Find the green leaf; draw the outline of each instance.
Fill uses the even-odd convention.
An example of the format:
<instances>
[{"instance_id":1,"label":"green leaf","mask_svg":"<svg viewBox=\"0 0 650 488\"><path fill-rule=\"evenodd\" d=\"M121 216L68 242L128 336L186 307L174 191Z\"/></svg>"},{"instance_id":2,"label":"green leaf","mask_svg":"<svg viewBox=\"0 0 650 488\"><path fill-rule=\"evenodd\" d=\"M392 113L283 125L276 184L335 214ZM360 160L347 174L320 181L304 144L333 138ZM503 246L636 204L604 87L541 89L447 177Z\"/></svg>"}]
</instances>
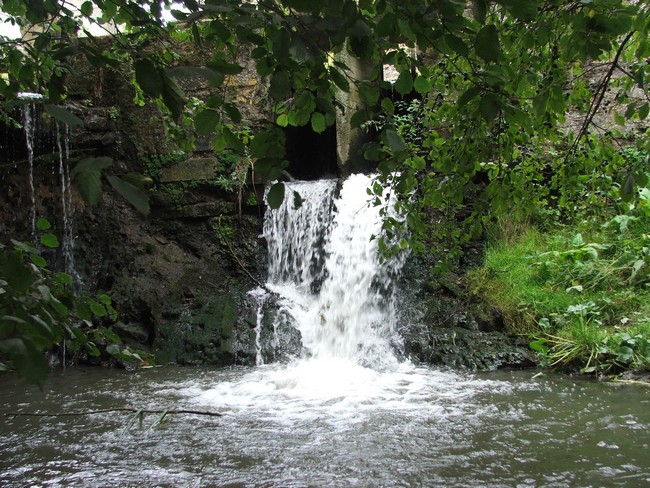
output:
<instances>
[{"instance_id":1,"label":"green leaf","mask_svg":"<svg viewBox=\"0 0 650 488\"><path fill-rule=\"evenodd\" d=\"M32 244L20 242L13 239L11 239L12 244L18 249L25 252L29 254L33 254L37 255L41 252L36 248L31 245Z\"/></svg>"},{"instance_id":2,"label":"green leaf","mask_svg":"<svg viewBox=\"0 0 650 488\"><path fill-rule=\"evenodd\" d=\"M432 89L431 82L425 77L421 76L417 76L413 84L413 86L417 93L424 95L428 93Z\"/></svg>"},{"instance_id":3,"label":"green leaf","mask_svg":"<svg viewBox=\"0 0 650 488\"><path fill-rule=\"evenodd\" d=\"M177 84L174 79L165 74L162 77L162 98L166 106L170 111L175 121L179 119L183 110L185 102L183 93Z\"/></svg>"},{"instance_id":4,"label":"green leaf","mask_svg":"<svg viewBox=\"0 0 650 488\"><path fill-rule=\"evenodd\" d=\"M477 86L472 86L464 91L457 100L457 105L459 109L465 106L481 92L481 88Z\"/></svg>"},{"instance_id":5,"label":"green leaf","mask_svg":"<svg viewBox=\"0 0 650 488\"><path fill-rule=\"evenodd\" d=\"M116 333L109 329L103 329L104 336L110 341L113 343L118 344L122 344L122 340Z\"/></svg>"},{"instance_id":6,"label":"green leaf","mask_svg":"<svg viewBox=\"0 0 650 488\"><path fill-rule=\"evenodd\" d=\"M56 235L52 234L45 234L40 237L40 242L45 246L49 248L54 248L52 249L58 248L60 244Z\"/></svg>"},{"instance_id":7,"label":"green leaf","mask_svg":"<svg viewBox=\"0 0 650 488\"><path fill-rule=\"evenodd\" d=\"M414 169L420 171L420 170L424 170L426 167L426 162L423 158L419 156L415 156L412 160L412 165Z\"/></svg>"},{"instance_id":8,"label":"green leaf","mask_svg":"<svg viewBox=\"0 0 650 488\"><path fill-rule=\"evenodd\" d=\"M394 129L386 129L384 133L385 142L394 152L398 152L406 150L406 145L402 136L397 133Z\"/></svg>"},{"instance_id":9,"label":"green leaf","mask_svg":"<svg viewBox=\"0 0 650 488\"><path fill-rule=\"evenodd\" d=\"M279 208L282 204L284 200L285 192L285 186L282 182L278 182L271 186L267 194L267 202L270 208L275 209Z\"/></svg>"},{"instance_id":10,"label":"green leaf","mask_svg":"<svg viewBox=\"0 0 650 488\"><path fill-rule=\"evenodd\" d=\"M47 219L43 218L39 218L36 223L36 227L41 231L45 231L51 228L51 224L50 223Z\"/></svg>"},{"instance_id":11,"label":"green leaf","mask_svg":"<svg viewBox=\"0 0 650 488\"><path fill-rule=\"evenodd\" d=\"M289 122L287 114L282 114L277 117L276 122L280 127L287 127Z\"/></svg>"},{"instance_id":12,"label":"green leaf","mask_svg":"<svg viewBox=\"0 0 650 488\"><path fill-rule=\"evenodd\" d=\"M83 125L83 121L78 117L66 109L55 105L48 104L44 107L47 113L60 122L66 124L71 127Z\"/></svg>"},{"instance_id":13,"label":"green leaf","mask_svg":"<svg viewBox=\"0 0 650 488\"><path fill-rule=\"evenodd\" d=\"M34 254L30 254L29 256L31 261L37 266L40 268L44 268L47 267L47 263L45 259L42 257L38 255Z\"/></svg>"},{"instance_id":14,"label":"green leaf","mask_svg":"<svg viewBox=\"0 0 650 488\"><path fill-rule=\"evenodd\" d=\"M57 299L53 297L50 303L53 309L62 317L67 317L69 313L69 312L68 308L64 305Z\"/></svg>"},{"instance_id":15,"label":"green leaf","mask_svg":"<svg viewBox=\"0 0 650 488\"><path fill-rule=\"evenodd\" d=\"M273 75L271 79L269 90L269 94L274 100L281 101L285 99L289 91L290 85L290 79L289 72L282 70L277 70Z\"/></svg>"},{"instance_id":16,"label":"green leaf","mask_svg":"<svg viewBox=\"0 0 650 488\"><path fill-rule=\"evenodd\" d=\"M106 294L101 294L97 296L97 298L98 300L105 305L110 305L112 304L112 300L110 296Z\"/></svg>"},{"instance_id":17,"label":"green leaf","mask_svg":"<svg viewBox=\"0 0 650 488\"><path fill-rule=\"evenodd\" d=\"M370 119L371 115L368 110L363 109L358 111L353 114L350 120L350 124L352 128L359 128L362 124Z\"/></svg>"},{"instance_id":18,"label":"green leaf","mask_svg":"<svg viewBox=\"0 0 650 488\"><path fill-rule=\"evenodd\" d=\"M75 311L78 317L83 320L90 322L92 319L92 314L90 308L88 304L84 302L77 302L75 305Z\"/></svg>"},{"instance_id":19,"label":"green leaf","mask_svg":"<svg viewBox=\"0 0 650 488\"><path fill-rule=\"evenodd\" d=\"M49 367L46 359L43 353L37 349L31 344L27 342L23 353L16 355L13 359L13 363L19 376L23 378L27 381L34 384L41 384L44 379L46 378L49 371Z\"/></svg>"},{"instance_id":20,"label":"green leaf","mask_svg":"<svg viewBox=\"0 0 650 488\"><path fill-rule=\"evenodd\" d=\"M485 24L488 6L487 0L472 0L472 11L475 19L481 24Z\"/></svg>"},{"instance_id":21,"label":"green leaf","mask_svg":"<svg viewBox=\"0 0 650 488\"><path fill-rule=\"evenodd\" d=\"M136 81L143 91L152 98L157 98L162 94L164 82L161 71L150 59L146 58L135 61L134 65Z\"/></svg>"},{"instance_id":22,"label":"green leaf","mask_svg":"<svg viewBox=\"0 0 650 488\"><path fill-rule=\"evenodd\" d=\"M380 95L380 91L378 87L374 85L367 83L362 83L359 87L359 95L363 103L369 106L376 104L378 100Z\"/></svg>"},{"instance_id":23,"label":"green leaf","mask_svg":"<svg viewBox=\"0 0 650 488\"><path fill-rule=\"evenodd\" d=\"M341 90L345 92L349 92L349 82L345 77L339 70L334 67L330 67L329 70L330 76L335 85Z\"/></svg>"},{"instance_id":24,"label":"green leaf","mask_svg":"<svg viewBox=\"0 0 650 488\"><path fill-rule=\"evenodd\" d=\"M455 52L463 57L467 57L469 53L469 49L463 40L456 36L451 34L446 34L444 39L448 46Z\"/></svg>"},{"instance_id":25,"label":"green leaf","mask_svg":"<svg viewBox=\"0 0 650 488\"><path fill-rule=\"evenodd\" d=\"M386 115L390 115L394 114L394 105L391 99L389 98L383 98L381 102L381 107L383 111L384 111Z\"/></svg>"},{"instance_id":26,"label":"green leaf","mask_svg":"<svg viewBox=\"0 0 650 488\"><path fill-rule=\"evenodd\" d=\"M67 273L62 272L58 272L56 276L57 280L61 283L65 285L72 285L73 283L73 279L71 275Z\"/></svg>"},{"instance_id":27,"label":"green leaf","mask_svg":"<svg viewBox=\"0 0 650 488\"><path fill-rule=\"evenodd\" d=\"M638 111L638 115L640 120L643 120L649 115L650 111L650 104L647 102L640 107Z\"/></svg>"},{"instance_id":28,"label":"green leaf","mask_svg":"<svg viewBox=\"0 0 650 488\"><path fill-rule=\"evenodd\" d=\"M226 103L224 106L226 113L230 119L234 124L239 124L242 120L242 116L237 106L233 103Z\"/></svg>"},{"instance_id":29,"label":"green leaf","mask_svg":"<svg viewBox=\"0 0 650 488\"><path fill-rule=\"evenodd\" d=\"M93 300L88 300L88 304L92 313L97 317L102 317L106 315L106 310L104 306L98 303Z\"/></svg>"},{"instance_id":30,"label":"green leaf","mask_svg":"<svg viewBox=\"0 0 650 488\"><path fill-rule=\"evenodd\" d=\"M493 25L486 25L477 34L475 41L475 47L477 55L487 62L494 62L498 61L500 53L500 49L498 33L496 27Z\"/></svg>"},{"instance_id":31,"label":"green leaf","mask_svg":"<svg viewBox=\"0 0 650 488\"><path fill-rule=\"evenodd\" d=\"M623 363L623 364L627 364L631 362L634 356L634 351L628 346L622 346L619 350L617 356L617 361Z\"/></svg>"},{"instance_id":32,"label":"green leaf","mask_svg":"<svg viewBox=\"0 0 650 488\"><path fill-rule=\"evenodd\" d=\"M121 195L137 210L144 215L149 215L150 212L149 197L137 187L129 183L114 175L109 175L107 178L109 182L117 192Z\"/></svg>"},{"instance_id":33,"label":"green leaf","mask_svg":"<svg viewBox=\"0 0 650 488\"><path fill-rule=\"evenodd\" d=\"M300 194L296 191L293 191L293 201L294 209L299 209L302 205L304 201Z\"/></svg>"},{"instance_id":34,"label":"green leaf","mask_svg":"<svg viewBox=\"0 0 650 488\"><path fill-rule=\"evenodd\" d=\"M314 112L311 116L311 125L313 130L318 133L323 133L326 129L326 123L324 115L318 112Z\"/></svg>"},{"instance_id":35,"label":"green leaf","mask_svg":"<svg viewBox=\"0 0 650 488\"><path fill-rule=\"evenodd\" d=\"M100 157L96 158L90 157L79 161L72 170L71 175L84 201L89 205L95 204L101 196L102 191L101 176L101 171L106 168L112 165L112 159L107 157Z\"/></svg>"},{"instance_id":36,"label":"green leaf","mask_svg":"<svg viewBox=\"0 0 650 488\"><path fill-rule=\"evenodd\" d=\"M197 113L194 119L195 129L197 134L204 136L209 134L214 131L220 119L219 113L215 110L208 108Z\"/></svg>"},{"instance_id":37,"label":"green leaf","mask_svg":"<svg viewBox=\"0 0 650 488\"><path fill-rule=\"evenodd\" d=\"M413 78L409 70L403 70L400 74L394 85L396 91L401 95L407 95L412 91L413 87Z\"/></svg>"},{"instance_id":38,"label":"green leaf","mask_svg":"<svg viewBox=\"0 0 650 488\"><path fill-rule=\"evenodd\" d=\"M385 154L380 144L376 143L367 143L364 148L364 158L369 161L378 161L382 159Z\"/></svg>"},{"instance_id":39,"label":"green leaf","mask_svg":"<svg viewBox=\"0 0 650 488\"><path fill-rule=\"evenodd\" d=\"M97 172L85 172L83 173L79 173L75 179L75 182L84 201L89 205L93 205L98 201L101 196L102 191L101 178L101 174Z\"/></svg>"},{"instance_id":40,"label":"green leaf","mask_svg":"<svg viewBox=\"0 0 650 488\"><path fill-rule=\"evenodd\" d=\"M542 354L544 354L548 353L549 349L548 345L547 347L548 340L544 338L540 338L530 343L529 346L531 349Z\"/></svg>"},{"instance_id":41,"label":"green leaf","mask_svg":"<svg viewBox=\"0 0 650 488\"><path fill-rule=\"evenodd\" d=\"M99 349L94 342L88 342L85 344L86 350L91 357L96 357L100 356L101 353Z\"/></svg>"},{"instance_id":42,"label":"green leaf","mask_svg":"<svg viewBox=\"0 0 650 488\"><path fill-rule=\"evenodd\" d=\"M4 278L10 287L14 289L18 294L26 292L30 288L33 279L32 274L28 268L23 263L19 255L14 252L6 254L4 265Z\"/></svg>"},{"instance_id":43,"label":"green leaf","mask_svg":"<svg viewBox=\"0 0 650 488\"><path fill-rule=\"evenodd\" d=\"M226 75L236 75L240 73L244 69L240 65L228 62L222 59L216 58L207 63L207 67L211 69L222 73Z\"/></svg>"},{"instance_id":44,"label":"green leaf","mask_svg":"<svg viewBox=\"0 0 650 488\"><path fill-rule=\"evenodd\" d=\"M633 200L634 194L634 189L635 179L633 174L629 173L626 177L624 182L621 186L619 190L619 195L624 202L629 202Z\"/></svg>"},{"instance_id":45,"label":"green leaf","mask_svg":"<svg viewBox=\"0 0 650 488\"><path fill-rule=\"evenodd\" d=\"M517 18L524 21L530 21L534 19L537 14L538 4L538 0L498 0L498 3L501 3L507 9ZM587 4L591 2L591 0L585 0L581 3Z\"/></svg>"},{"instance_id":46,"label":"green leaf","mask_svg":"<svg viewBox=\"0 0 650 488\"><path fill-rule=\"evenodd\" d=\"M89 157L81 160L75 165L71 173L71 177L74 179L79 172L99 172L109 167L113 164L113 160L109 157Z\"/></svg>"},{"instance_id":47,"label":"green leaf","mask_svg":"<svg viewBox=\"0 0 650 488\"><path fill-rule=\"evenodd\" d=\"M90 1L85 1L80 7L80 11L84 16L89 17L92 15L94 7L92 2Z\"/></svg>"},{"instance_id":48,"label":"green leaf","mask_svg":"<svg viewBox=\"0 0 650 488\"><path fill-rule=\"evenodd\" d=\"M488 122L492 122L497 116L499 112L500 106L500 100L496 94L490 93L486 93L482 98L479 104L479 110L483 118Z\"/></svg>"}]
</instances>

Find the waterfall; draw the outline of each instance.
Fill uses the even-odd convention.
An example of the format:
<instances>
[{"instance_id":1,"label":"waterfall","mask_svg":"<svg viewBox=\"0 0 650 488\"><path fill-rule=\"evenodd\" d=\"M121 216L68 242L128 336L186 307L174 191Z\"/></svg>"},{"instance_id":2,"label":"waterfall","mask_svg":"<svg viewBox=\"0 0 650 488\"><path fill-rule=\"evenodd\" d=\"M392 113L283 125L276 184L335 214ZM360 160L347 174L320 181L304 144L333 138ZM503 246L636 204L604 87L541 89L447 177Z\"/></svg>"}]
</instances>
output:
<instances>
[{"instance_id":1,"label":"waterfall","mask_svg":"<svg viewBox=\"0 0 650 488\"><path fill-rule=\"evenodd\" d=\"M334 195L337 184L337 180L319 180L312 182L297 182L287 183L286 198L278 209L268 209L265 217L263 233L268 245L268 268L269 282L276 284L294 284L300 287L315 287L323 278L324 240L329 231L333 215L332 210ZM293 191L299 193L303 203L297 209L294 203Z\"/></svg>"},{"instance_id":2,"label":"waterfall","mask_svg":"<svg viewBox=\"0 0 650 488\"><path fill-rule=\"evenodd\" d=\"M333 180L286 183L285 198L279 209L267 209L263 230L268 246L268 280L265 286L251 291L257 313L255 333L256 368L230 371L207 388L189 384L182 393L194 405L205 406L244 420L257 419L289 430L302 425L308 433L319 421L333 427L335 432L345 432L355 425L367 425L372 433L391 423L390 419L424 418L452 411L474 394L476 382L465 380L454 374L417 366L400 358L401 342L396 330L395 282L407 256L404 252L382 261L375 236L381 235L383 219L379 208L369 204L368 188L377 184L371 176L353 175L341 183ZM302 355L287 362L263 362L262 349L272 343L270 325L275 316L278 325L298 329L302 342ZM387 204L388 217L400 219L400 215L390 214L391 198L385 191L381 200ZM328 433L313 442L328 442L337 433Z\"/></svg>"},{"instance_id":3,"label":"waterfall","mask_svg":"<svg viewBox=\"0 0 650 488\"><path fill-rule=\"evenodd\" d=\"M380 262L377 241L372 237L380 235L382 221L378 208L369 204L367 190L373 180L369 176L358 174L345 179L336 197L337 182L333 180L287 183L286 197L280 208L268 210L265 217L264 232L269 251L269 288L286 298L284 304L293 316L302 336L307 355L314 358L342 358L376 369L393 368L397 362L393 349L400 342L395 331L394 282L393 278L403 263L403 255ZM300 193L302 205L296 208L292 192Z\"/></svg>"}]
</instances>

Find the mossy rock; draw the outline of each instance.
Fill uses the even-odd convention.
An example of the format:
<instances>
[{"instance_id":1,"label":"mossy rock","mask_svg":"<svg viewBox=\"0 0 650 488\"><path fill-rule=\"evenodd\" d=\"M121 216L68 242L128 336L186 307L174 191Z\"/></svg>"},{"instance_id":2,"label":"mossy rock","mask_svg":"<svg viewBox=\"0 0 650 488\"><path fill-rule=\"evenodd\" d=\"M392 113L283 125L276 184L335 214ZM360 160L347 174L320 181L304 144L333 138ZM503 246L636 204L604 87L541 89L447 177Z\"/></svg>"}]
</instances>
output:
<instances>
[{"instance_id":1,"label":"mossy rock","mask_svg":"<svg viewBox=\"0 0 650 488\"><path fill-rule=\"evenodd\" d=\"M229 292L213 298L196 311L182 309L178 318L161 324L158 328L154 344L154 353L160 363L199 364L228 365L233 363L234 359L231 340L235 334L234 329L237 319L237 302L235 296Z\"/></svg>"}]
</instances>

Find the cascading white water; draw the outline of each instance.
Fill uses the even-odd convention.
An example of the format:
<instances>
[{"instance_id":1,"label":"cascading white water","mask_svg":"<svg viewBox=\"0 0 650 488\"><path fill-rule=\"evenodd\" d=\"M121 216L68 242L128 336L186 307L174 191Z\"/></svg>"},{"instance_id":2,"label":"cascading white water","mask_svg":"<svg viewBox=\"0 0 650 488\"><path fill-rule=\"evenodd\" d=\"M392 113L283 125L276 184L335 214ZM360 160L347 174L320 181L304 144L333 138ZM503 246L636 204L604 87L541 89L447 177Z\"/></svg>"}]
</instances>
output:
<instances>
[{"instance_id":1,"label":"cascading white water","mask_svg":"<svg viewBox=\"0 0 650 488\"><path fill-rule=\"evenodd\" d=\"M338 180L320 180L312 182L296 182L287 184L286 198L277 210L268 210L264 224L264 234L268 247L268 275L270 284L294 285L306 291L323 279L324 240L331 226L333 199ZM298 192L303 202L299 208L295 208L293 192Z\"/></svg>"},{"instance_id":2,"label":"cascading white water","mask_svg":"<svg viewBox=\"0 0 650 488\"><path fill-rule=\"evenodd\" d=\"M281 295L290 299L286 305L292 309L305 346L313 358L344 358L379 369L397 366L392 347L396 341L392 277L403 262L398 256L380 264L377 242L371 238L380 234L382 224L378 208L369 204L366 190L371 182L371 177L359 174L351 176L343 182L339 195L335 197L337 181L329 180L286 184L288 196L279 209L267 211L264 233L269 249L269 287ZM291 195L294 190L302 196L303 204L296 209Z\"/></svg>"}]
</instances>

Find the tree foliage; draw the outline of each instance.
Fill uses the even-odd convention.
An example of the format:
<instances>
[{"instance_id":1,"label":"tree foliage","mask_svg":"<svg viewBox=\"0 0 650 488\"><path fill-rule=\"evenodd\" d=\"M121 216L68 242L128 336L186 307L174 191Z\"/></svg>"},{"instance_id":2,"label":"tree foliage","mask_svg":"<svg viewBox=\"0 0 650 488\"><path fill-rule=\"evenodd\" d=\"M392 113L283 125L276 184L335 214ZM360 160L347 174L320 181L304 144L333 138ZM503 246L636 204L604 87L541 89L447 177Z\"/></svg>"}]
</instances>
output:
<instances>
[{"instance_id":1,"label":"tree foliage","mask_svg":"<svg viewBox=\"0 0 650 488\"><path fill-rule=\"evenodd\" d=\"M77 5L62 0L3 1L2 12L27 32L20 40L0 44L0 61L7 75L0 79L0 105L7 113L20 91L38 91L54 105L65 99L65 80L71 56L85 56L93 65L133 68L134 81L144 95L161 102L172 125L189 112L198 134L214 134L214 148L249 152L256 161L255 173L271 180L286 177L283 127L308 125L318 133L335 122L336 112L348 110L336 96L337 91L356 90L366 107L352 117L353 125L378 128L377 141L365 147L364 157L375 162L382 180L400 194L417 196L399 200L413 232L412 247L422 249L427 209L434 208L450 216L463 215L464 235L478 234L485 219L495 212L509 211L514 207L552 204L568 207L588 178L606 176L622 186L622 194L632 195L644 178L646 168L614 167L594 152L594 118L608 90L615 86L623 110L616 114L618 123L645 119L650 111L647 94L649 13L647 3L622 0L471 0L320 0L275 0L163 1L89 0ZM226 78L242 71L238 56L243 49L251 55L258 74L267 79L274 112L253 137L242 137L235 127L242 115L223 89ZM204 77L216 91L202 109L188 112L176 79L189 73ZM181 28L200 49L207 48L203 68L175 67L174 40ZM419 96L422 102L417 121L419 136L408 135L402 112L396 109L391 90L404 97ZM337 54L345 50L376 68L367 80L355 80ZM90 36L89 25L105 29L115 39L110 50ZM585 116L577 127L564 128L568 111L581 111ZM393 85L382 81L382 67L388 65L399 74ZM608 142L613 134L603 132L598 143L617 150ZM467 193L475 194L473 211L465 209ZM67 122L65 111L51 110L54 117ZM89 40L79 43L74 36L81 30ZM175 23L165 23L165 10L175 19ZM458 229L438 229L442 233L459 233ZM387 218L387 233L394 223ZM631 99L633 89L642 94Z\"/></svg>"},{"instance_id":2,"label":"tree foliage","mask_svg":"<svg viewBox=\"0 0 650 488\"><path fill-rule=\"evenodd\" d=\"M67 355L99 358L102 354L124 362L144 362L140 354L122 345L122 340L107 326L117 321L117 311L113 308L111 297L105 294L94 296L84 292L79 296L72 291L73 278L67 273L57 273L50 270L41 250L33 245L13 240L11 247L0 244L0 372L12 369L29 382L39 384L46 378L49 367L44 351L61 352L63 362L68 360ZM48 232L50 225L46 219L38 219L38 227L41 231L38 245L44 249L58 248L59 243L55 235Z\"/></svg>"}]
</instances>

